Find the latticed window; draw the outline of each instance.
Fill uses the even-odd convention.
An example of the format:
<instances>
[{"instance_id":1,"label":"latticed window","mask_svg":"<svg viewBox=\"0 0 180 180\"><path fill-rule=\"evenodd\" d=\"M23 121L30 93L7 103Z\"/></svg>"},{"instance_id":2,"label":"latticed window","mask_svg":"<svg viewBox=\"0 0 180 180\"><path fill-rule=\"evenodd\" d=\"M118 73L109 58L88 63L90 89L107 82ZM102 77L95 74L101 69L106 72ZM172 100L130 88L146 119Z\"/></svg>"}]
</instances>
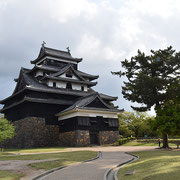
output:
<instances>
[{"instance_id":1,"label":"latticed window","mask_svg":"<svg viewBox=\"0 0 180 180\"><path fill-rule=\"evenodd\" d=\"M118 127L119 125L118 120L116 119L109 119L109 127Z\"/></svg>"},{"instance_id":2,"label":"latticed window","mask_svg":"<svg viewBox=\"0 0 180 180\"><path fill-rule=\"evenodd\" d=\"M90 123L89 118L85 117L78 117L78 125L83 126L90 126Z\"/></svg>"},{"instance_id":3,"label":"latticed window","mask_svg":"<svg viewBox=\"0 0 180 180\"><path fill-rule=\"evenodd\" d=\"M70 71L66 72L66 77L72 78L72 73L73 72Z\"/></svg>"}]
</instances>

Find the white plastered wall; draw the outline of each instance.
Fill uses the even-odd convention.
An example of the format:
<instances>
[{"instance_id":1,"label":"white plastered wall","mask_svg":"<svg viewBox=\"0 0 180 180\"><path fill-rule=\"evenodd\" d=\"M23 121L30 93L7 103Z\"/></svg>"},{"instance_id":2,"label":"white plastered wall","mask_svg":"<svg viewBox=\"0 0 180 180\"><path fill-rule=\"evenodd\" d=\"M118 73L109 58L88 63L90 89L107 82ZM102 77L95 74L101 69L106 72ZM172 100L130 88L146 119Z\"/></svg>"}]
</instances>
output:
<instances>
[{"instance_id":1,"label":"white plastered wall","mask_svg":"<svg viewBox=\"0 0 180 180\"><path fill-rule=\"evenodd\" d=\"M93 113L92 109L91 111L86 110L88 111L84 110L86 111L77 111L69 113L63 115L59 115L58 120L62 120L74 117L82 116L85 117L93 117L102 116L104 118L118 118L117 113L115 112L111 113L113 112L109 112L103 111L105 112L95 111Z\"/></svg>"},{"instance_id":2,"label":"white plastered wall","mask_svg":"<svg viewBox=\"0 0 180 180\"><path fill-rule=\"evenodd\" d=\"M43 71L38 70L35 75L35 77L39 76L43 76Z\"/></svg>"},{"instance_id":3,"label":"white plastered wall","mask_svg":"<svg viewBox=\"0 0 180 180\"><path fill-rule=\"evenodd\" d=\"M60 81L57 81L53 80L55 81L49 80L48 79L47 84L49 87L53 87L53 82L56 82L56 87L59 88L66 88L66 84L68 83ZM87 85L83 85L74 83L72 83L72 88L73 90L77 90L81 91L81 86L84 86L84 91L85 91L89 90L87 89Z\"/></svg>"},{"instance_id":4,"label":"white plastered wall","mask_svg":"<svg viewBox=\"0 0 180 180\"><path fill-rule=\"evenodd\" d=\"M66 83L65 82L61 82L49 80L47 83L48 86L53 87L53 82L56 82L56 87L61 88L66 88Z\"/></svg>"},{"instance_id":5,"label":"white plastered wall","mask_svg":"<svg viewBox=\"0 0 180 180\"><path fill-rule=\"evenodd\" d=\"M79 84L72 83L72 89L75 90L81 90L81 85Z\"/></svg>"},{"instance_id":6,"label":"white plastered wall","mask_svg":"<svg viewBox=\"0 0 180 180\"><path fill-rule=\"evenodd\" d=\"M60 77L71 79L79 80L73 73L72 78L68 77L67 78L65 73L59 76Z\"/></svg>"}]
</instances>

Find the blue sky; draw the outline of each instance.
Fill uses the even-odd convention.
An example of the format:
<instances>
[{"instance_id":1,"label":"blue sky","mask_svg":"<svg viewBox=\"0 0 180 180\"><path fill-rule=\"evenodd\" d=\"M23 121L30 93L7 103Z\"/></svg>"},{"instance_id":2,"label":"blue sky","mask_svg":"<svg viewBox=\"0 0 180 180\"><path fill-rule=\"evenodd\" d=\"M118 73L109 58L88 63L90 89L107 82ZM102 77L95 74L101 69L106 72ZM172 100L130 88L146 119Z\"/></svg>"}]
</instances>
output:
<instances>
[{"instance_id":1,"label":"blue sky","mask_svg":"<svg viewBox=\"0 0 180 180\"><path fill-rule=\"evenodd\" d=\"M70 47L72 56L83 58L83 62L79 64L80 70L100 76L96 90L100 92L119 97L116 104L127 111L131 111L130 107L131 103L126 100L122 97L121 90L123 79L111 75L110 71L119 71L121 67L120 61L135 55L138 49L147 53L152 49L156 50L165 48L171 44L179 52L180 48L179 34L180 28L180 1L176 0L110 0L75 0L33 0L29 1L19 0L0 0L0 93L0 99L7 97L13 92L15 85L13 79L17 77L21 67L33 68L29 61L35 59L39 52L42 41L46 41L46 46L59 49L66 50L67 45Z\"/></svg>"}]
</instances>

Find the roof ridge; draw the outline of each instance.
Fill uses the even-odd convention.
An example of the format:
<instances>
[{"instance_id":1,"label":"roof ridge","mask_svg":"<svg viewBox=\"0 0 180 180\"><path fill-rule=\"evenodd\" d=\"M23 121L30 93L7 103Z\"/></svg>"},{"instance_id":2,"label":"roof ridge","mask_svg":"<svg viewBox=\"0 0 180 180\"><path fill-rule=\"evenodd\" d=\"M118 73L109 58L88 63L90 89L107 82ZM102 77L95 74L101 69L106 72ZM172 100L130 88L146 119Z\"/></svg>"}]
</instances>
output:
<instances>
[{"instance_id":1,"label":"roof ridge","mask_svg":"<svg viewBox=\"0 0 180 180\"><path fill-rule=\"evenodd\" d=\"M57 49L44 46L44 49L48 49L60 52L66 53L70 55L71 55L71 53L67 51L59 50Z\"/></svg>"}]
</instances>

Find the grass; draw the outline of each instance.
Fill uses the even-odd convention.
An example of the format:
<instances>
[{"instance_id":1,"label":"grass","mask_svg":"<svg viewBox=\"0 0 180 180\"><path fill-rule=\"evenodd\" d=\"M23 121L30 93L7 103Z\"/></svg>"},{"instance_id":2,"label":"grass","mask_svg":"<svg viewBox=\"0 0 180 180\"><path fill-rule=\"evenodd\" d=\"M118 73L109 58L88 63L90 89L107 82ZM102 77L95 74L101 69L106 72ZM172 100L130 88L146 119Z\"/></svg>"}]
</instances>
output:
<instances>
[{"instance_id":1,"label":"grass","mask_svg":"<svg viewBox=\"0 0 180 180\"><path fill-rule=\"evenodd\" d=\"M36 154L26 155L22 155L6 156L0 156L0 160L44 160L48 159L46 160L53 159L61 159L63 157L73 157L75 159L74 155L75 156L77 155L80 160L81 157L80 156L84 157L88 157L88 154L97 154L97 152L87 151L77 151L75 152L68 152L52 153Z\"/></svg>"},{"instance_id":2,"label":"grass","mask_svg":"<svg viewBox=\"0 0 180 180\"><path fill-rule=\"evenodd\" d=\"M137 140L132 140L134 141L131 141L127 143L122 145L123 146L157 146L158 148L158 142L156 143L145 143L137 142ZM173 144L169 143L169 146L175 146L177 145ZM161 145L162 147L162 142Z\"/></svg>"},{"instance_id":3,"label":"grass","mask_svg":"<svg viewBox=\"0 0 180 180\"><path fill-rule=\"evenodd\" d=\"M77 151L75 152L71 152L61 153L61 157L60 155L57 160L52 161L48 161L44 162L34 163L30 164L30 166L35 168L38 169L43 169L47 170L58 167L63 166L64 166L74 163L80 162L93 158L97 156L97 152L89 151Z\"/></svg>"},{"instance_id":4,"label":"grass","mask_svg":"<svg viewBox=\"0 0 180 180\"><path fill-rule=\"evenodd\" d=\"M67 149L63 147L49 147L51 148L45 147L47 148L38 148L22 149L4 149L4 152L0 152L0 155L12 154L27 153L38 153L53 152L60 151L64 151Z\"/></svg>"},{"instance_id":5,"label":"grass","mask_svg":"<svg viewBox=\"0 0 180 180\"><path fill-rule=\"evenodd\" d=\"M171 180L169 179L175 180L179 180L180 174L180 170L179 172L180 166L180 151L162 151L154 151L134 152L133 154L139 155L140 159L132 163L126 165L119 170L118 175L118 179L121 180ZM135 172L131 175L125 175L127 171L133 171Z\"/></svg>"},{"instance_id":6,"label":"grass","mask_svg":"<svg viewBox=\"0 0 180 180\"><path fill-rule=\"evenodd\" d=\"M97 156L97 152L91 151L77 151L73 152L65 152L57 153L39 154L28 155L6 156L2 156L1 155L0 160L51 160L42 162L29 164L29 166L30 166L37 169L43 169L47 170L58 167L68 165L73 163L80 162L93 158ZM0 171L0 180L19 180L23 175L23 174L7 171Z\"/></svg>"},{"instance_id":7,"label":"grass","mask_svg":"<svg viewBox=\"0 0 180 180\"><path fill-rule=\"evenodd\" d=\"M19 180L23 175L24 174L17 173L6 171L1 171L0 169L0 180Z\"/></svg>"}]
</instances>

